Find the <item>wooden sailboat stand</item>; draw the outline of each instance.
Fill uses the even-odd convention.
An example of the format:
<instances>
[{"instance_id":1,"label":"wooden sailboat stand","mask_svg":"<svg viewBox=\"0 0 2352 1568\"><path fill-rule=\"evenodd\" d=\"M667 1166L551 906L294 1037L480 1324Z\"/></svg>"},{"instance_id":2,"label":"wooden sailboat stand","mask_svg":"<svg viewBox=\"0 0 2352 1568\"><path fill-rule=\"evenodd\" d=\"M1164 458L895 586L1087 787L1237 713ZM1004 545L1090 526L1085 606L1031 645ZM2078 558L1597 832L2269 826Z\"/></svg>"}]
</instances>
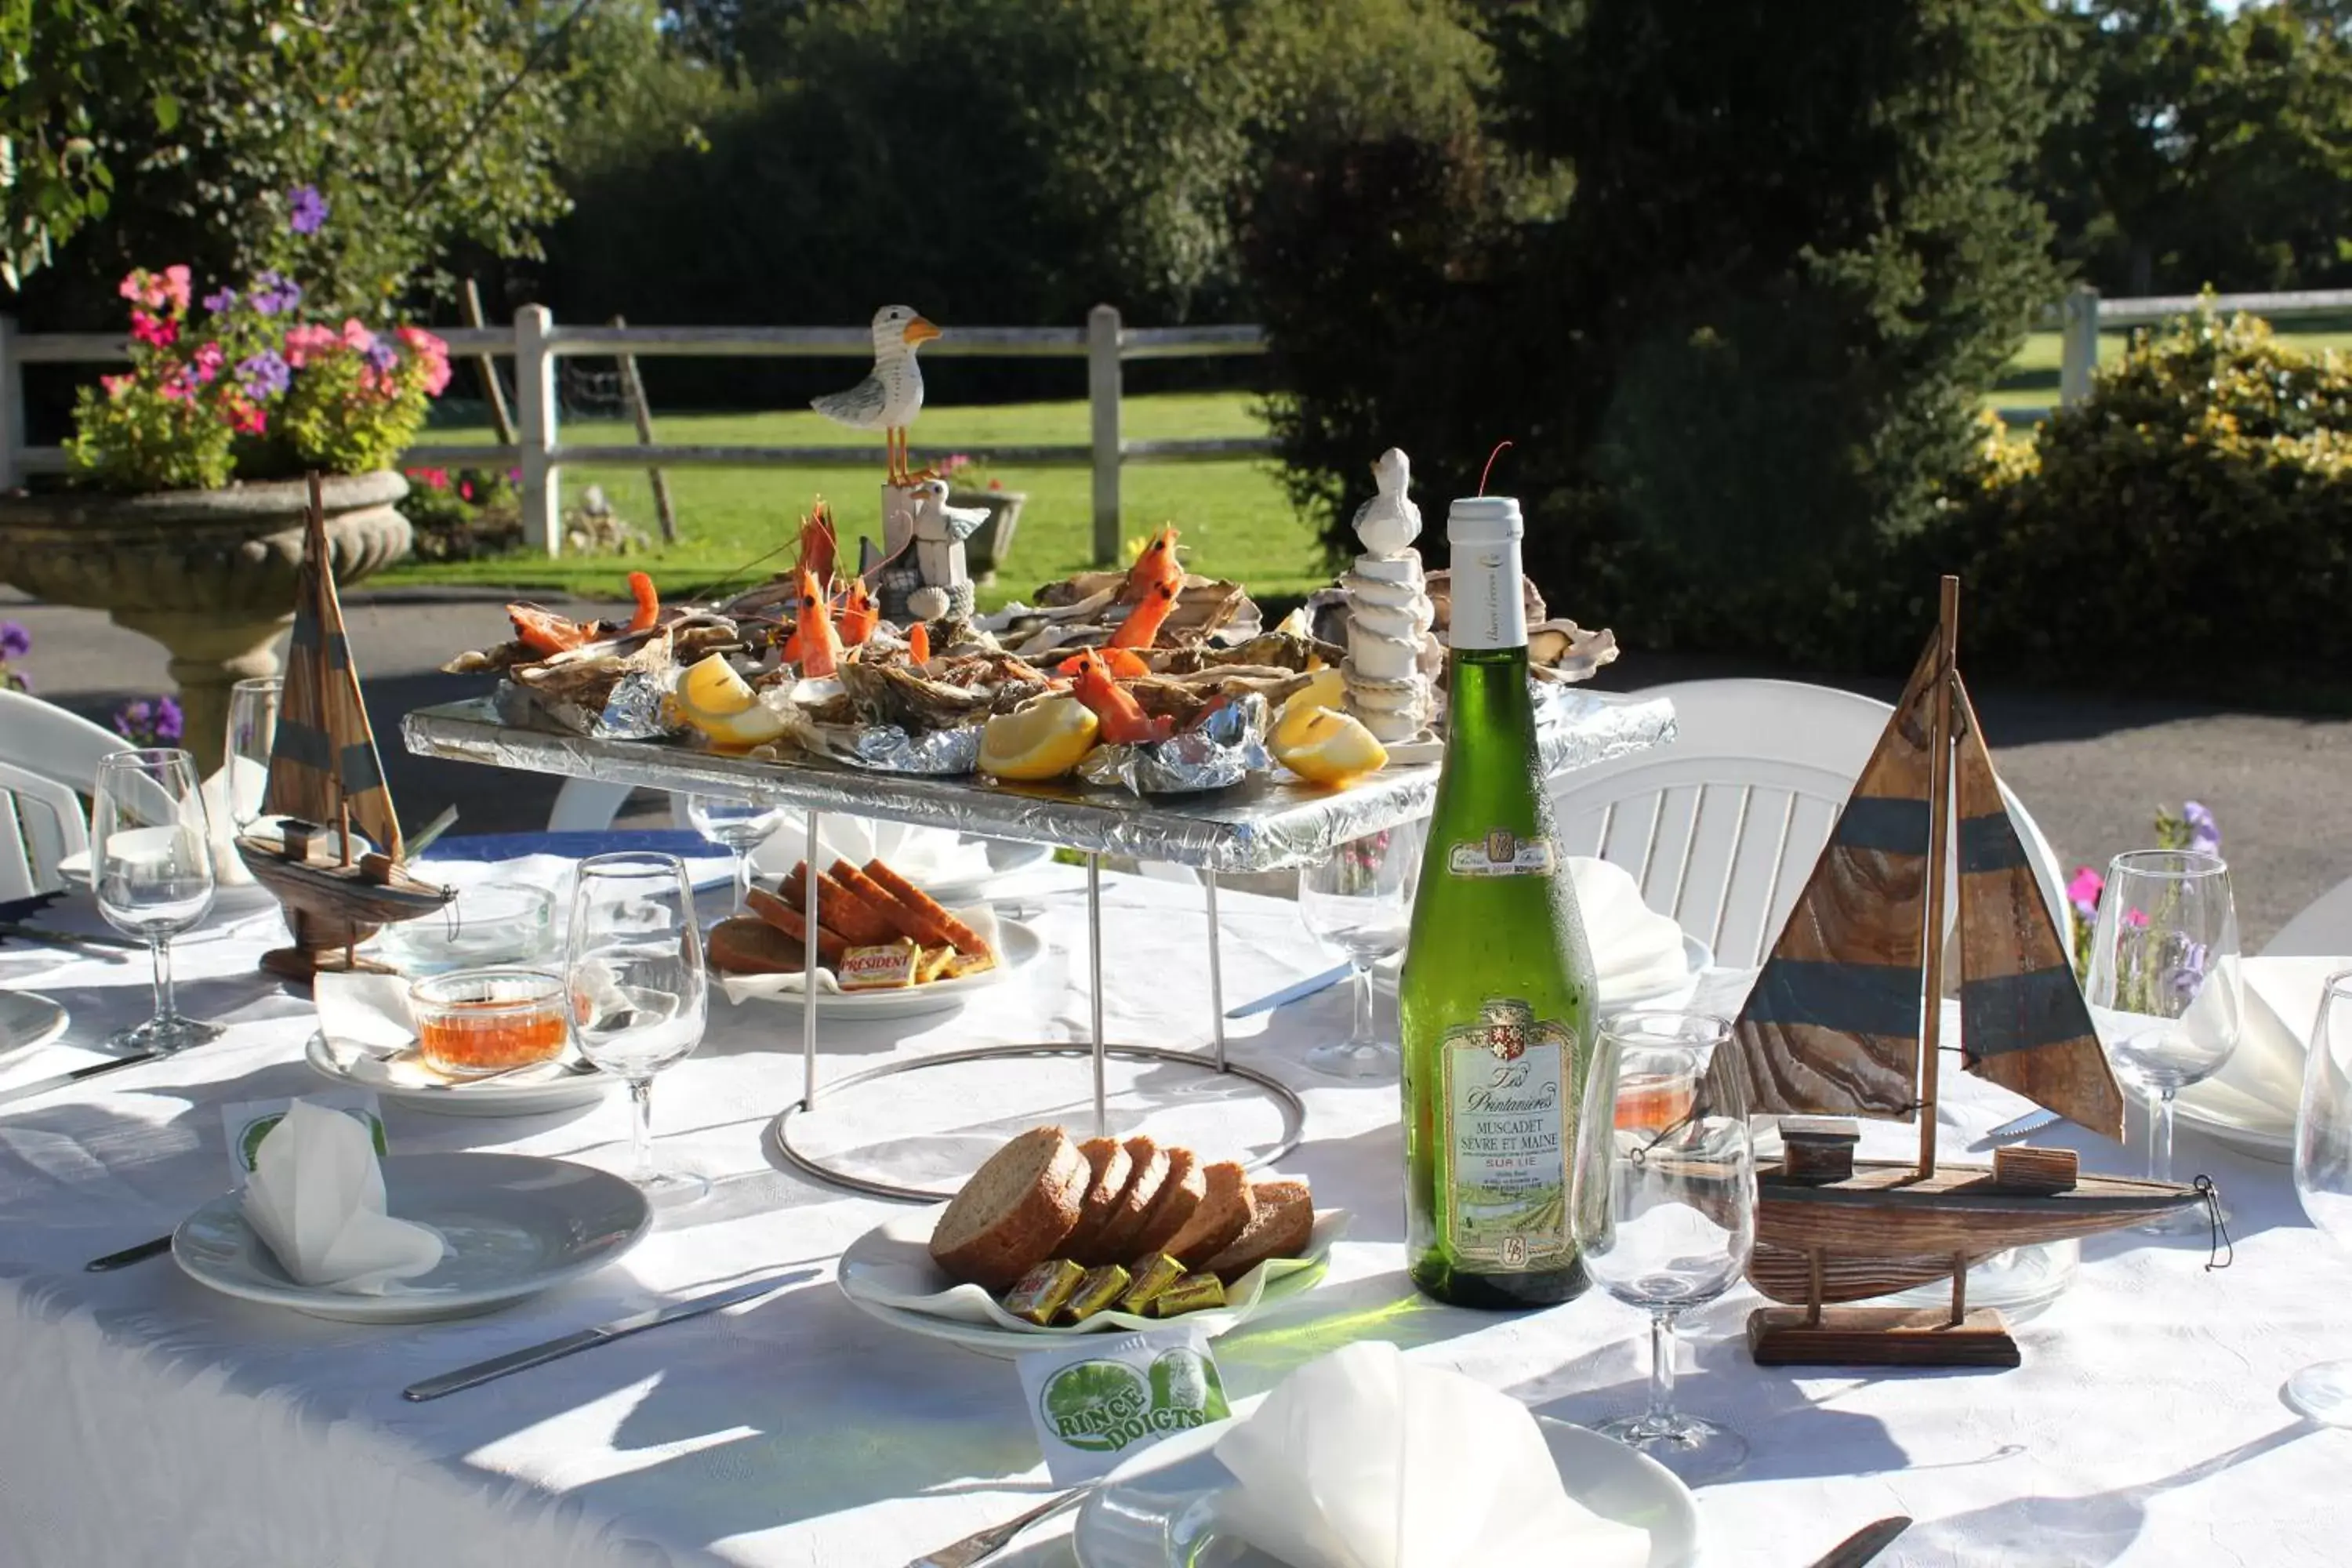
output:
<instances>
[{"instance_id":1,"label":"wooden sailboat stand","mask_svg":"<svg viewBox=\"0 0 2352 1568\"><path fill-rule=\"evenodd\" d=\"M1752 1358L1759 1365L1872 1365L2009 1369L2021 1365L2021 1353L1999 1310L1982 1308L1965 1310L1957 1321L1948 1312L1932 1308L1863 1307L1823 1308L1817 1321L1807 1308L1783 1307L1759 1309L1747 1321L1747 1337Z\"/></svg>"}]
</instances>

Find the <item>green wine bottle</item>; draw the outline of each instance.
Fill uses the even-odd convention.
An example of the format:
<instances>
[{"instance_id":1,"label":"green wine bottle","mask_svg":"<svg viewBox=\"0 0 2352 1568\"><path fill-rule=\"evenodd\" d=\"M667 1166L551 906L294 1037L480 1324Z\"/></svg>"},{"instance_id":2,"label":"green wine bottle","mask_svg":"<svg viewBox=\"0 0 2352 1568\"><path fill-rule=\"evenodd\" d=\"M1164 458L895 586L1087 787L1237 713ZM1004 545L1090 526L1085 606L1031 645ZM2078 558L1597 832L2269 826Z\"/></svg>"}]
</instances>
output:
<instances>
[{"instance_id":1,"label":"green wine bottle","mask_svg":"<svg viewBox=\"0 0 2352 1568\"><path fill-rule=\"evenodd\" d=\"M1401 980L1402 1113L1406 1151L1407 1249L1414 1285L1440 1301L1476 1308L1517 1309L1566 1301L1588 1285L1570 1214L1580 1095L1595 1047L1596 980L1567 868L1559 857L1535 735L1520 559L1521 515L1515 499L1482 497L1454 500L1447 522L1452 552L1448 735Z\"/></svg>"}]
</instances>

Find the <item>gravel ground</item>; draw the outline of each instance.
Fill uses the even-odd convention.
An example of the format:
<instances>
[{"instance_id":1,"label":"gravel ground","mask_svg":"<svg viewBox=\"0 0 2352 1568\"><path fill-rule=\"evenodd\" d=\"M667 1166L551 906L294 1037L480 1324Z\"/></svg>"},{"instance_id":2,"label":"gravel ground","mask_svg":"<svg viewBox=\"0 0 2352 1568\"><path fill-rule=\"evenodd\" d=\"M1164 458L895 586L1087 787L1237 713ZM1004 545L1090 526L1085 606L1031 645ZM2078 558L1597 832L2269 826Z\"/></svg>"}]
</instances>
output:
<instances>
[{"instance_id":1,"label":"gravel ground","mask_svg":"<svg viewBox=\"0 0 2352 1568\"><path fill-rule=\"evenodd\" d=\"M2067 863L2094 862L2147 842L2155 808L2198 798L2216 813L2235 872L2245 943L2252 951L2297 910L2352 872L2352 721L2041 689L1971 689L2000 768ZM410 756L400 747L398 717L409 709L478 692L480 679L440 676L436 667L456 649L495 643L502 635L501 596L363 591L346 599L346 616L392 785L405 821L420 824L453 802L462 810L461 831L508 831L542 826L560 781ZM91 612L27 603L12 590L0 589L0 616L23 622L35 638L26 668L39 692L100 721L119 701L167 688L163 650ZM1606 684L1622 689L1685 679L1763 672L1717 661L1633 654L1607 673ZM1892 700L1898 681L1816 675L1809 678ZM661 808L641 795L628 819L656 819Z\"/></svg>"}]
</instances>

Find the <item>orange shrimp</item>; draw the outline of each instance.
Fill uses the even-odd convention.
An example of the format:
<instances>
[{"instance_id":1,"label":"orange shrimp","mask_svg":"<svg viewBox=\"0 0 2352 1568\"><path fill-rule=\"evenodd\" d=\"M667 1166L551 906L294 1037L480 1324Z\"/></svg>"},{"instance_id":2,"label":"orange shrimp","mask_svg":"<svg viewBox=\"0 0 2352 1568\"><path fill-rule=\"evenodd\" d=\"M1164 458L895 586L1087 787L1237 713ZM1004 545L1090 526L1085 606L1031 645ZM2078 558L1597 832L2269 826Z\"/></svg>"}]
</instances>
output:
<instances>
[{"instance_id":1,"label":"orange shrimp","mask_svg":"<svg viewBox=\"0 0 2352 1568\"><path fill-rule=\"evenodd\" d=\"M506 607L517 639L542 657L580 647L590 639L590 628L541 606L526 603L511 603Z\"/></svg>"},{"instance_id":2,"label":"orange shrimp","mask_svg":"<svg viewBox=\"0 0 2352 1568\"><path fill-rule=\"evenodd\" d=\"M1098 717L1100 739L1113 744L1166 741L1174 732L1174 720L1166 716L1148 716L1132 695L1117 685L1100 656L1090 649L1078 658L1072 693Z\"/></svg>"},{"instance_id":3,"label":"orange shrimp","mask_svg":"<svg viewBox=\"0 0 2352 1568\"><path fill-rule=\"evenodd\" d=\"M1109 641L1109 647L1116 649L1146 648L1151 647L1161 626L1174 608L1180 594L1176 582L1163 581L1154 584L1141 603L1136 606L1114 632Z\"/></svg>"},{"instance_id":4,"label":"orange shrimp","mask_svg":"<svg viewBox=\"0 0 2352 1568\"><path fill-rule=\"evenodd\" d=\"M871 635L879 620L878 605L861 577L852 577L844 592L842 611L836 625L840 642L845 647L862 646Z\"/></svg>"},{"instance_id":5,"label":"orange shrimp","mask_svg":"<svg viewBox=\"0 0 2352 1568\"><path fill-rule=\"evenodd\" d=\"M1150 675L1150 668L1140 657L1129 648L1113 646L1097 651L1108 671L1114 679L1123 679ZM1060 662L1055 672L1063 676L1076 676L1085 655L1075 655Z\"/></svg>"},{"instance_id":6,"label":"orange shrimp","mask_svg":"<svg viewBox=\"0 0 2352 1568\"><path fill-rule=\"evenodd\" d=\"M1181 587L1185 574L1178 560L1178 531L1172 524L1165 526L1142 550L1129 573L1118 596L1119 603L1142 603L1154 587L1162 584Z\"/></svg>"},{"instance_id":7,"label":"orange shrimp","mask_svg":"<svg viewBox=\"0 0 2352 1568\"><path fill-rule=\"evenodd\" d=\"M627 584L635 603L635 613L625 625L625 630L632 633L648 631L658 622L661 607L656 585L649 574L640 570L628 574Z\"/></svg>"},{"instance_id":8,"label":"orange shrimp","mask_svg":"<svg viewBox=\"0 0 2352 1568\"><path fill-rule=\"evenodd\" d=\"M919 666L929 663L931 656L928 629L926 626L919 622L910 626L908 631L908 658L911 663Z\"/></svg>"},{"instance_id":9,"label":"orange shrimp","mask_svg":"<svg viewBox=\"0 0 2352 1568\"><path fill-rule=\"evenodd\" d=\"M843 644L833 624L828 602L818 579L808 569L800 570L794 629L782 647L782 658L798 665L803 677L819 678L835 675L843 654Z\"/></svg>"},{"instance_id":10,"label":"orange shrimp","mask_svg":"<svg viewBox=\"0 0 2352 1568\"><path fill-rule=\"evenodd\" d=\"M814 500L812 512L801 520L799 568L813 574L820 584L830 582L833 576L837 547L837 539L828 503L820 497Z\"/></svg>"}]
</instances>

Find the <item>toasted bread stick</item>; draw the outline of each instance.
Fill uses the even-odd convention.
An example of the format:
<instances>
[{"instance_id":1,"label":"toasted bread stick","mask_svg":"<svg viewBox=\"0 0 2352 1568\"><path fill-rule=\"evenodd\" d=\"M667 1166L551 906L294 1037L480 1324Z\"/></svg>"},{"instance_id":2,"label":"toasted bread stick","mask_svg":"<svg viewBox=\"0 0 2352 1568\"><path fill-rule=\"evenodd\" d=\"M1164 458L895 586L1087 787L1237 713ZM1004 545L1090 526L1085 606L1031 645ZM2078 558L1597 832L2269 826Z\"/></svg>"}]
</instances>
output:
<instances>
[{"instance_id":1,"label":"toasted bread stick","mask_svg":"<svg viewBox=\"0 0 2352 1568\"><path fill-rule=\"evenodd\" d=\"M806 929L801 908L755 887L747 894L747 907L761 919L797 942L806 942ZM841 935L820 923L817 934L818 953L821 962L829 965L838 963L847 944Z\"/></svg>"},{"instance_id":2,"label":"toasted bread stick","mask_svg":"<svg viewBox=\"0 0 2352 1568\"><path fill-rule=\"evenodd\" d=\"M897 932L926 947L952 946L944 932L892 897L889 892L857 866L838 858L827 871L827 877L838 881L890 921Z\"/></svg>"},{"instance_id":3,"label":"toasted bread stick","mask_svg":"<svg viewBox=\"0 0 2352 1568\"><path fill-rule=\"evenodd\" d=\"M943 939L962 953L974 956L988 953L988 946L977 932L953 917L939 904L878 858L868 862L866 870L872 879L885 889L897 902L935 923L943 934Z\"/></svg>"},{"instance_id":4,"label":"toasted bread stick","mask_svg":"<svg viewBox=\"0 0 2352 1568\"><path fill-rule=\"evenodd\" d=\"M897 921L888 910L873 905L834 879L820 873L817 879L820 924L836 931L851 945L870 945L896 941L901 934ZM782 900L797 910L804 907L806 866L803 861L786 878L782 891Z\"/></svg>"}]
</instances>

